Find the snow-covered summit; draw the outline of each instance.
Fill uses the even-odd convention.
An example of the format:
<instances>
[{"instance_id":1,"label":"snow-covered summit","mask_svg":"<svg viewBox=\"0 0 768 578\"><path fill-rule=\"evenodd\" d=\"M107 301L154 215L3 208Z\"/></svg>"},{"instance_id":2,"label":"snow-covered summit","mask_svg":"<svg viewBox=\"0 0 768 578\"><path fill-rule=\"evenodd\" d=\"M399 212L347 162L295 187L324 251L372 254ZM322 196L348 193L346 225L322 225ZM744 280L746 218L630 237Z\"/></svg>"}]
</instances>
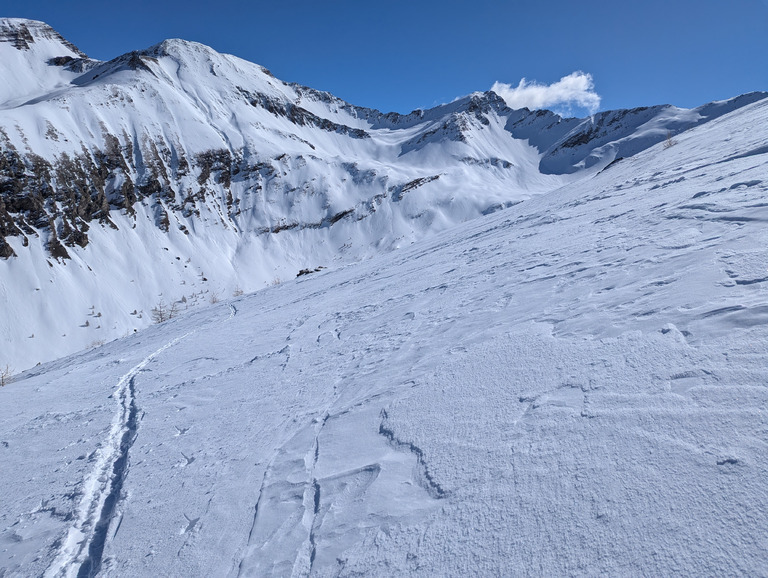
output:
<instances>
[{"instance_id":1,"label":"snow-covered summit","mask_svg":"<svg viewBox=\"0 0 768 578\"><path fill-rule=\"evenodd\" d=\"M9 42L16 50L27 51L32 50L35 44L45 44L62 46L82 58L88 57L73 44L65 39L56 31L46 23L34 20L19 18L0 18L0 42Z\"/></svg>"},{"instance_id":2,"label":"snow-covered summit","mask_svg":"<svg viewBox=\"0 0 768 578\"><path fill-rule=\"evenodd\" d=\"M60 87L64 87L77 77L77 72L70 69L73 63L89 60L86 55L47 24L38 21L15 18L0 18L0 77L3 81L0 85L0 109L25 101Z\"/></svg>"}]
</instances>

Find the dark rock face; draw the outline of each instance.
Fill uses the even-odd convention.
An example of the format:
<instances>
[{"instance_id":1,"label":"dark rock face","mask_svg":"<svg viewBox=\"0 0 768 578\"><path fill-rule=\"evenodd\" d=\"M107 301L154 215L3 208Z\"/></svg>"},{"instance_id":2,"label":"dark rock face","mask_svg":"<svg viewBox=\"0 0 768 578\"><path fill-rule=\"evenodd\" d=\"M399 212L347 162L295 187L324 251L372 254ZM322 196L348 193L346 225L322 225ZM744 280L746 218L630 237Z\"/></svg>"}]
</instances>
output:
<instances>
[{"instance_id":1,"label":"dark rock face","mask_svg":"<svg viewBox=\"0 0 768 578\"><path fill-rule=\"evenodd\" d=\"M4 19L0 21L0 42L7 42L11 43L13 47L19 50L29 50L31 46L38 39L44 38L56 40L83 58L88 57L73 44L64 39L61 35L48 25L42 22L27 20Z\"/></svg>"},{"instance_id":2,"label":"dark rock face","mask_svg":"<svg viewBox=\"0 0 768 578\"><path fill-rule=\"evenodd\" d=\"M110 217L111 211L122 210L133 215L135 203L152 196L175 206L177 188L172 185L189 170L189 164L183 156L172 166L170 152L150 142L140 151L136 151L125 134L122 140L113 135L104 135L105 148L89 150L83 145L80 153L71 156L65 153L50 161L32 153L20 153L4 133L0 130L0 257L14 257L14 252L5 239L10 236L38 235L38 231L48 231L48 249L53 257L69 258L65 246L85 247L88 243L89 224L94 220L115 227ZM209 155L200 155L199 166L205 177L200 180L201 186L212 172L219 174L219 181L229 186L232 158L213 150ZM168 216L158 216L158 226L168 230Z\"/></svg>"},{"instance_id":3,"label":"dark rock face","mask_svg":"<svg viewBox=\"0 0 768 578\"><path fill-rule=\"evenodd\" d=\"M293 103L273 98L263 94L250 92L238 86L240 92L252 106L263 108L276 116L285 117L297 126L311 126L329 132L333 132L357 139L365 139L371 137L366 131L339 124L327 119L320 117Z\"/></svg>"},{"instance_id":4,"label":"dark rock face","mask_svg":"<svg viewBox=\"0 0 768 578\"><path fill-rule=\"evenodd\" d=\"M432 176L418 178L407 183L406 184L394 187L390 190L392 201L397 202L401 201L404 195L410 191L414 190L424 185L440 178L440 175L434 175Z\"/></svg>"},{"instance_id":5,"label":"dark rock face","mask_svg":"<svg viewBox=\"0 0 768 578\"><path fill-rule=\"evenodd\" d=\"M5 258L5 259L16 256L16 254L7 242L3 238L0 242L0 258Z\"/></svg>"},{"instance_id":6,"label":"dark rock face","mask_svg":"<svg viewBox=\"0 0 768 578\"><path fill-rule=\"evenodd\" d=\"M10 42L15 49L22 50L29 50L31 45L35 41L28 28L25 24L20 25L20 26L12 28L9 26L0 27L0 42Z\"/></svg>"},{"instance_id":7,"label":"dark rock face","mask_svg":"<svg viewBox=\"0 0 768 578\"><path fill-rule=\"evenodd\" d=\"M90 224L94 221L117 228L111 217L116 210L135 217L136 204L142 203L149 207L158 228L167 232L171 224L171 212L186 217L200 214L199 205L215 196L225 203L229 219L235 220L240 211L230 189L234 181L247 181L251 190L258 191L277 174L276 167L286 160L285 155L265 161L246 156L243 150L211 149L188 159L182 150L171 150L163 143L146 140L137 145L128 135L103 134L104 147L87 149L84 144L77 155L62 154L51 160L17 149L0 129L0 259L17 256L7 239L18 236L26 246L29 236L43 235L49 255L58 259L70 258L67 247L88 246ZM255 233L275 233L296 228L319 228L331 225L353 213L354 208L331 214L317 222L282 222ZM371 180L375 175L362 174L353 167L350 175ZM189 187L189 179L181 180L191 174L195 175L196 189Z\"/></svg>"}]
</instances>

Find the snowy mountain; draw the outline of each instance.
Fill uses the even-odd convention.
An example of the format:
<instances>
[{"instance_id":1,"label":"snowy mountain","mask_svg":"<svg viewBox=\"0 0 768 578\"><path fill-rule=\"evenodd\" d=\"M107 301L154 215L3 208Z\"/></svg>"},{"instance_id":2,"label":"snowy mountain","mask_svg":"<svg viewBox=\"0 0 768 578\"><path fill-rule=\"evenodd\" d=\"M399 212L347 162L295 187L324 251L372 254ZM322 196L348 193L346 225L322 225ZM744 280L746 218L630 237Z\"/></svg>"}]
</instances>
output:
<instances>
[{"instance_id":1,"label":"snowy mountain","mask_svg":"<svg viewBox=\"0 0 768 578\"><path fill-rule=\"evenodd\" d=\"M561 187L426 237L417 243L359 263L300 277L246 296L191 311L122 340L29 370L0 390L0 484L0 576L174 576L764 575L768 564L768 330L768 226L768 99L761 99L675 135L671 146L661 142ZM467 142L505 134L509 112L499 106L483 113L490 125L472 126ZM463 151L469 144L436 136L432 144L401 156ZM52 261L57 276L108 240L107 227L65 265ZM383 200L380 207L395 207L442 183L443 179ZM129 243L132 218L112 210L118 240ZM310 230L331 240L334 230L377 219L376 215ZM300 138L324 136L340 147L347 136L313 129ZM150 215L148 201L135 205L137 231ZM555 119L546 113L531 113L528 127ZM22 245L12 238L17 254L5 266L23 262ZM388 128L363 146L383 146ZM598 125L609 131L612 112ZM284 233L307 239L296 227Z\"/></svg>"},{"instance_id":2,"label":"snowy mountain","mask_svg":"<svg viewBox=\"0 0 768 578\"><path fill-rule=\"evenodd\" d=\"M294 278L301 271L335 267L364 260L581 179L591 178L616 158L629 157L660 141L767 96L757 93L687 111L669 106L601 113L589 119L564 119L547 111L512 110L493 92L474 94L442 106L405 115L384 113L348 104L331 95L277 80L265 68L192 42L173 40L105 62L93 61L43 22L4 18L0 22L0 78L9 79L0 89L0 291L5 312L0 319L0 364L20 370L150 326L152 309L162 304L182 309Z\"/></svg>"}]
</instances>

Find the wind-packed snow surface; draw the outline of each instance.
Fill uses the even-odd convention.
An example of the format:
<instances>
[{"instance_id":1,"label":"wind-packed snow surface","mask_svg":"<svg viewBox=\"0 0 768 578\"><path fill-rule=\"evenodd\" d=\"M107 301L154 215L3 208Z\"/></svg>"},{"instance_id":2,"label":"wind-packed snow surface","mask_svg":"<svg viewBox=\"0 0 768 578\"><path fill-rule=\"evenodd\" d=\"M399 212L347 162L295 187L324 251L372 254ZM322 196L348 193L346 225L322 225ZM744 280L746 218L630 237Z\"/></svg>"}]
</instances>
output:
<instances>
[{"instance_id":1,"label":"wind-packed snow surface","mask_svg":"<svg viewBox=\"0 0 768 578\"><path fill-rule=\"evenodd\" d=\"M104 62L90 59L43 22L0 18L0 80L0 114L0 364L20 371L150 326L152 309L163 303L185 309L294 278L301 269L337 268L406 246L462 223L596 174L617 158L629 157L665 139L766 97L761 92L689 110L666 106L604 112L587 119L564 119L548 111L512 110L493 92L477 93L429 110L403 115L354 106L326 93L278 80L260 66L192 42L172 40Z\"/></svg>"},{"instance_id":2,"label":"wind-packed snow surface","mask_svg":"<svg viewBox=\"0 0 768 578\"><path fill-rule=\"evenodd\" d=\"M0 484L0 574L7 576L184 576L749 575L768 575L768 201L768 100L763 99L613 164L600 173L368 261L291 280L245 297L196 310L127 338L28 371L0 391Z\"/></svg>"}]
</instances>

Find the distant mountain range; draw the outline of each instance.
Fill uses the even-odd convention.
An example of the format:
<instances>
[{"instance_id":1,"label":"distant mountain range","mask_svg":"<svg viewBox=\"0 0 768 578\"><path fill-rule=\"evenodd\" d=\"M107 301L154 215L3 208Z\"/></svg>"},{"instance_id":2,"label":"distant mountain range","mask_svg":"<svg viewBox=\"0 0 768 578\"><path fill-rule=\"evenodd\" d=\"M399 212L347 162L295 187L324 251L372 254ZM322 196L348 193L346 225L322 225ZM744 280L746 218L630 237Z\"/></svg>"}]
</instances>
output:
<instances>
[{"instance_id":1,"label":"distant mountain range","mask_svg":"<svg viewBox=\"0 0 768 578\"><path fill-rule=\"evenodd\" d=\"M330 94L275 79L267 69L196 43L174 39L103 62L89 58L45 23L21 19L0 19L0 236L0 289L5 313L0 320L0 362L19 370L134 331L151 324L151 309L161 303L182 308L286 280L303 271L338 267L395 249L465 221L497 211L596 174L660 142L768 96L757 92L691 110L667 105L603 112L586 119L564 118L546 110L513 110L494 92L475 93L448 104L407 114L387 113L346 103Z\"/></svg>"}]
</instances>

